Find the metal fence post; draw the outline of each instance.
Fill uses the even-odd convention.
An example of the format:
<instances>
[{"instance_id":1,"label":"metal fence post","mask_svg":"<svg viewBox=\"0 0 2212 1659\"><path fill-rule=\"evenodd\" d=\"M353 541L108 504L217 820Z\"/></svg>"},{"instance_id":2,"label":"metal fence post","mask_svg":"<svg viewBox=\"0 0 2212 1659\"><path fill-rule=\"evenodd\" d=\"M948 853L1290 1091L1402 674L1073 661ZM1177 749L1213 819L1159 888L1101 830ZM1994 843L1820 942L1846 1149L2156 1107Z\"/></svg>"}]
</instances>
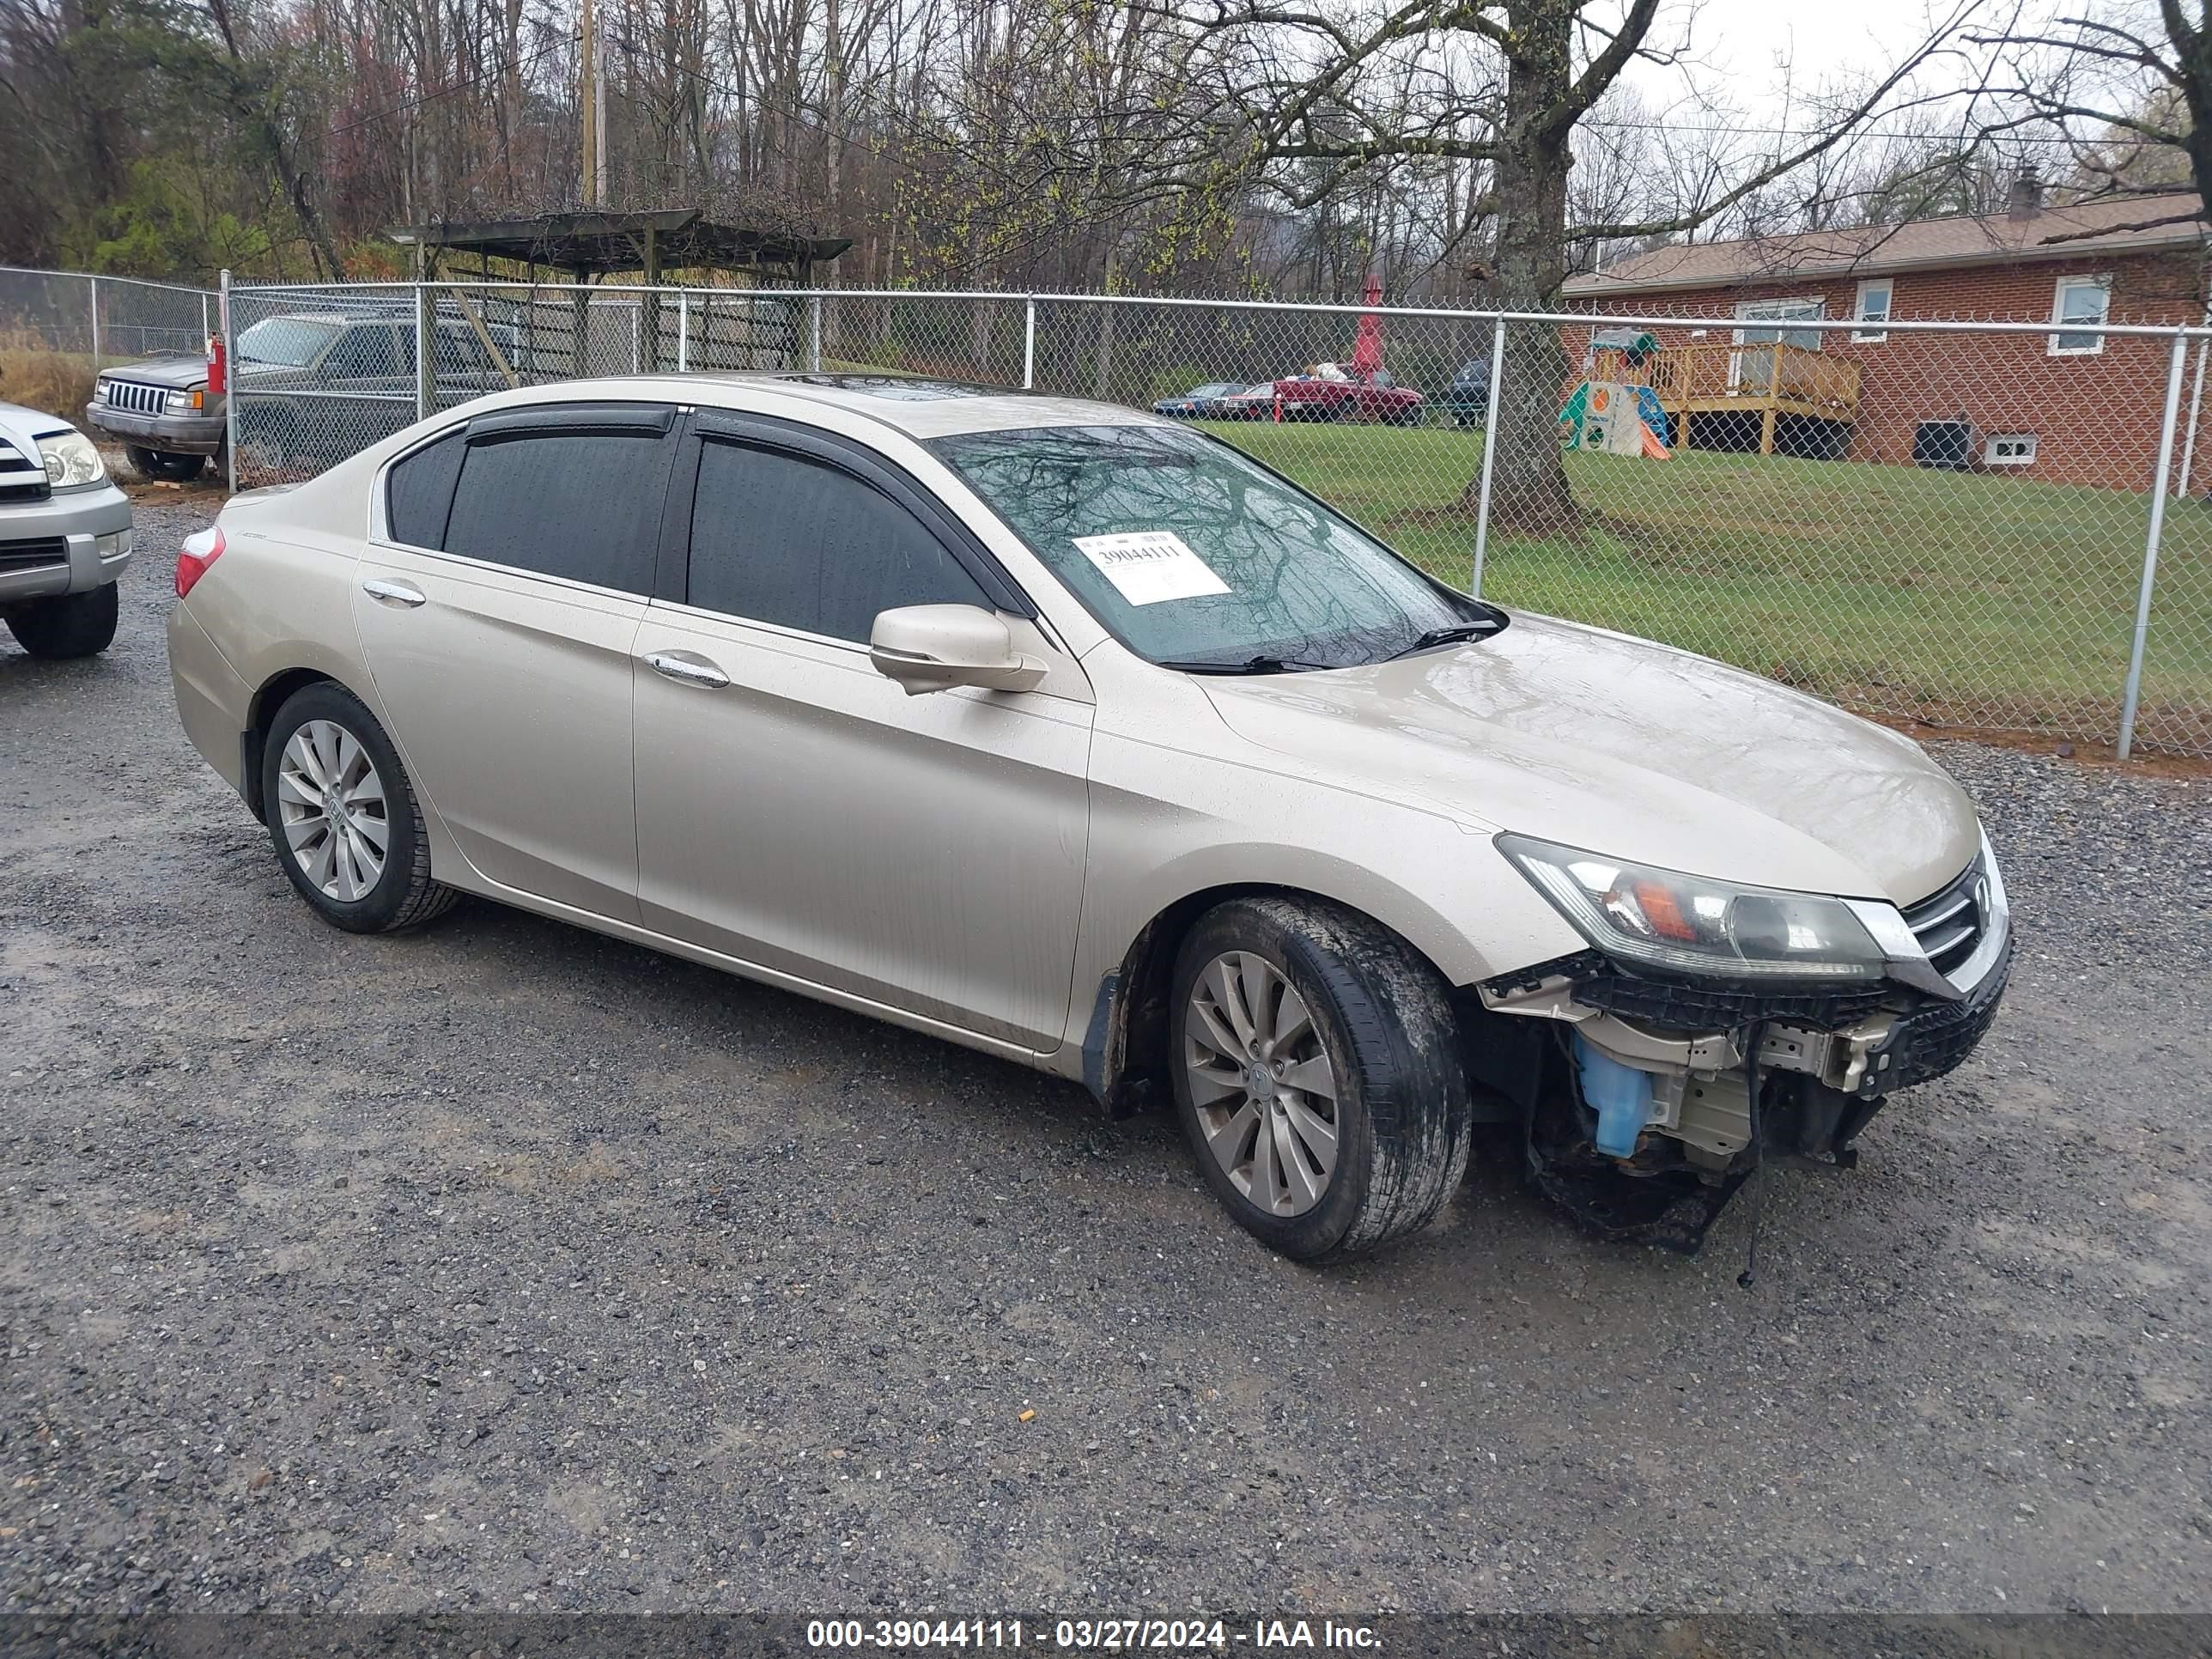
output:
<instances>
[{"instance_id":1,"label":"metal fence post","mask_svg":"<svg viewBox=\"0 0 2212 1659\"><path fill-rule=\"evenodd\" d=\"M91 356L94 370L98 369L101 349L98 279L96 276L88 276L90 303L91 343Z\"/></svg>"},{"instance_id":2,"label":"metal fence post","mask_svg":"<svg viewBox=\"0 0 2212 1659\"><path fill-rule=\"evenodd\" d=\"M202 327L201 333L204 343L210 334L209 295L204 293L200 295L202 316Z\"/></svg>"},{"instance_id":3,"label":"metal fence post","mask_svg":"<svg viewBox=\"0 0 2212 1659\"><path fill-rule=\"evenodd\" d=\"M678 366L679 373L689 372L689 313L688 294L679 289L678 295L679 307L678 317Z\"/></svg>"},{"instance_id":4,"label":"metal fence post","mask_svg":"<svg viewBox=\"0 0 2212 1659\"><path fill-rule=\"evenodd\" d=\"M2200 339L2196 351L2186 433L2184 437L2180 472L2175 492L2178 496L2186 498L2191 490L2194 453L2199 430L2206 370L2206 350L2212 343Z\"/></svg>"},{"instance_id":5,"label":"metal fence post","mask_svg":"<svg viewBox=\"0 0 2212 1659\"><path fill-rule=\"evenodd\" d=\"M228 476L226 483L232 495L237 493L239 459L237 410L239 402L238 377L233 322L232 276L229 268L222 268L219 277L219 313L225 374L224 394L225 436L223 444Z\"/></svg>"},{"instance_id":6,"label":"metal fence post","mask_svg":"<svg viewBox=\"0 0 2212 1659\"><path fill-rule=\"evenodd\" d=\"M429 286L418 282L415 286L416 305L416 419L424 419L434 406L434 304Z\"/></svg>"},{"instance_id":7,"label":"metal fence post","mask_svg":"<svg viewBox=\"0 0 2212 1659\"><path fill-rule=\"evenodd\" d=\"M818 294L810 299L810 370L819 374L823 367L823 301Z\"/></svg>"},{"instance_id":8,"label":"metal fence post","mask_svg":"<svg viewBox=\"0 0 2212 1659\"><path fill-rule=\"evenodd\" d=\"M1506 325L1503 314L1495 319L1487 398L1484 421L1484 451L1480 480L1472 567L1471 592L1479 599L1482 592L1494 461L1497 446L1498 400L1502 385Z\"/></svg>"},{"instance_id":9,"label":"metal fence post","mask_svg":"<svg viewBox=\"0 0 2212 1659\"><path fill-rule=\"evenodd\" d=\"M1024 390L1034 389L1035 367L1036 309L1034 294L1025 296L1024 363L1022 385Z\"/></svg>"},{"instance_id":10,"label":"metal fence post","mask_svg":"<svg viewBox=\"0 0 2212 1659\"><path fill-rule=\"evenodd\" d=\"M2149 518L2117 748L2118 759L2130 759L2139 702L2149 616L2156 576L2187 338L2177 332L2172 343L2160 442L2149 507Z\"/></svg>"}]
</instances>

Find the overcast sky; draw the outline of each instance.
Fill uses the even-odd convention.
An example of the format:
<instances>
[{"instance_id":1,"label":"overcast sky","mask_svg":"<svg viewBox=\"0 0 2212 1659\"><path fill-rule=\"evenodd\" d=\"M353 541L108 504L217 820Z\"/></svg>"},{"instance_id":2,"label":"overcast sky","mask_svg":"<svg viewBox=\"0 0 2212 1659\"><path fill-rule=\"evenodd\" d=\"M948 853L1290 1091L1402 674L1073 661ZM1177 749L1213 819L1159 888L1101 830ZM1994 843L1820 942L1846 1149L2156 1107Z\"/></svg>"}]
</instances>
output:
<instances>
[{"instance_id":1,"label":"overcast sky","mask_svg":"<svg viewBox=\"0 0 2212 1659\"><path fill-rule=\"evenodd\" d=\"M1752 117L1776 122L1785 113L1781 91L1792 71L1801 89L1829 79L1881 71L1915 47L1926 35L1930 0L1699 0L1691 30L1692 55L1705 68L1698 71L1701 82L1712 85L1725 78L1727 94ZM1655 107L1662 108L1682 98L1682 72L1639 64L1628 76ZM1686 13L1669 7L1651 31L1653 44L1670 47L1680 40Z\"/></svg>"}]
</instances>

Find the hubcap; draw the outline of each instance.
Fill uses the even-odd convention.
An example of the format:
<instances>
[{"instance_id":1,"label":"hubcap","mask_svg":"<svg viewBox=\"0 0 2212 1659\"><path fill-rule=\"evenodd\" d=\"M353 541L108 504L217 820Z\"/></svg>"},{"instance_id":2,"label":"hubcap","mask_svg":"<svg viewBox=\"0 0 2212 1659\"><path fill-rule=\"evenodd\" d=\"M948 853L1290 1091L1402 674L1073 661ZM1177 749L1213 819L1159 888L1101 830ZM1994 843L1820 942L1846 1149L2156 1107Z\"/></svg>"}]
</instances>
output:
<instances>
[{"instance_id":1,"label":"hubcap","mask_svg":"<svg viewBox=\"0 0 2212 1659\"><path fill-rule=\"evenodd\" d=\"M1218 957L1200 974L1191 993L1185 1024L1185 1060L1193 1102L1209 1151L1242 1194L1271 1215L1296 1216L1313 1207L1326 1193L1338 1153L1339 1119L1334 1075L1304 1000L1274 965L1253 952L1231 952Z\"/></svg>"},{"instance_id":2,"label":"hubcap","mask_svg":"<svg viewBox=\"0 0 2212 1659\"><path fill-rule=\"evenodd\" d=\"M325 896L343 902L356 902L374 889L383 872L389 844L389 823L385 786L367 750L354 735L333 721L314 720L303 724L286 743L278 768L277 801L281 826L292 855L305 877Z\"/></svg>"}]
</instances>

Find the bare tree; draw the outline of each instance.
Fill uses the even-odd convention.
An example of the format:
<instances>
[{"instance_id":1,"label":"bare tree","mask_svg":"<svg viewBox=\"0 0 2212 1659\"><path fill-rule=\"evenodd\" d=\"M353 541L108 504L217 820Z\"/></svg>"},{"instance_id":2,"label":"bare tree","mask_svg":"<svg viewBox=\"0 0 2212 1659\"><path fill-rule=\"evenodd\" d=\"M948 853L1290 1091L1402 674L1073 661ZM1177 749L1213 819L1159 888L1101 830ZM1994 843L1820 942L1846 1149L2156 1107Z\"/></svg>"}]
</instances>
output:
<instances>
[{"instance_id":1,"label":"bare tree","mask_svg":"<svg viewBox=\"0 0 2212 1659\"><path fill-rule=\"evenodd\" d=\"M1972 33L1967 40L1997 53L1989 87L2008 112L1984 122L1984 131L1999 135L2033 128L2070 140L2076 173L2094 194L2127 195L2172 188L2179 170L2172 160L2183 157L2200 201L2195 209L2150 216L2130 227L2145 228L2205 218L2203 202L2212 192L2212 38L2203 0L2137 0L2106 8L2100 15L2061 15L2043 25L2014 20L2009 27Z\"/></svg>"},{"instance_id":2,"label":"bare tree","mask_svg":"<svg viewBox=\"0 0 2212 1659\"><path fill-rule=\"evenodd\" d=\"M1555 309L1576 247L1686 232L1710 222L1835 149L1878 112L1911 102L1915 75L1949 43L1982 0L1950 0L1888 69L1846 90L1831 88L1812 100L1803 131L1753 149L1690 199L1609 213L1601 191L1587 219L1574 213L1577 136L1633 62L1685 65L1693 14L1675 13L1661 33L1662 0L1381 0L1357 11L1328 8L1322 0L1155 0L1200 46L1234 45L1220 73L1243 127L1243 166L1318 167L1310 188L1288 187L1299 206L1339 194L1364 170L1413 158L1460 161L1478 168L1483 181L1469 216L1486 224L1489 246L1480 294L1504 309ZM1493 512L1500 524L1539 533L1580 523L1555 443L1556 399L1568 365L1554 330L1528 327L1494 414ZM1188 184L1195 175L1187 164L1170 174Z\"/></svg>"}]
</instances>

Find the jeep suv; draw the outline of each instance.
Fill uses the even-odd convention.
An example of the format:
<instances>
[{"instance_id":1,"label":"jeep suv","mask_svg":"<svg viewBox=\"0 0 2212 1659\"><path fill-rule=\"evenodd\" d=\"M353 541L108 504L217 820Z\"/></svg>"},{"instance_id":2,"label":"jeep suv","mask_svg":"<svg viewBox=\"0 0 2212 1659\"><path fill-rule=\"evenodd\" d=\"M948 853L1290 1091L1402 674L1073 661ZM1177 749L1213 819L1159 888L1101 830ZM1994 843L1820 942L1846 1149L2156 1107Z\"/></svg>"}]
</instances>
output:
<instances>
[{"instance_id":1,"label":"jeep suv","mask_svg":"<svg viewBox=\"0 0 2212 1659\"><path fill-rule=\"evenodd\" d=\"M108 479L97 449L87 436L50 415L0 402L0 617L20 645L33 656L58 659L88 656L105 648L112 640L118 620L116 581L131 558L132 515L130 501Z\"/></svg>"},{"instance_id":2,"label":"jeep suv","mask_svg":"<svg viewBox=\"0 0 2212 1659\"><path fill-rule=\"evenodd\" d=\"M366 313L299 313L265 316L238 333L233 349L231 382L245 398L238 411L237 441L270 468L329 464L404 426L416 417L413 312L381 309ZM160 356L102 372L85 416L89 425L124 443L134 467L148 478L184 481L197 477L208 458L222 455L227 431L224 397L210 388L207 361L189 356ZM463 321L441 317L436 333L436 392L441 406L504 388L510 383L473 329ZM511 368L522 368L501 325L490 329Z\"/></svg>"}]
</instances>

